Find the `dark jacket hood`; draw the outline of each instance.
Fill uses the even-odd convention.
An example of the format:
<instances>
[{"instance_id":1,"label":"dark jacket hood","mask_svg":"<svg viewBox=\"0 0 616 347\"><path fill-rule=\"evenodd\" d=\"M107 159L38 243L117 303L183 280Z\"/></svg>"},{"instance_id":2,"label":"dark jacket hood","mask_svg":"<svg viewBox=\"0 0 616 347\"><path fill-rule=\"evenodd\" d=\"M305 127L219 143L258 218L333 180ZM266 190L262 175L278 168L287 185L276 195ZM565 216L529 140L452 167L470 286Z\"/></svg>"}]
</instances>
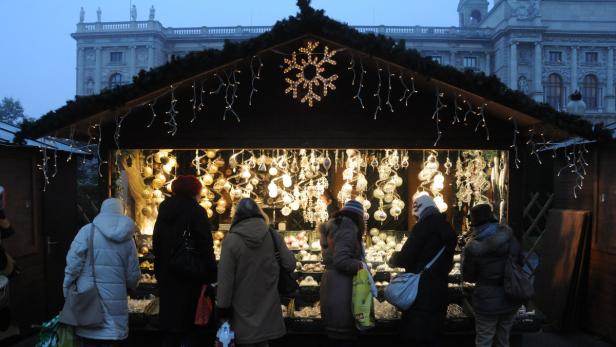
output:
<instances>
[{"instance_id":1,"label":"dark jacket hood","mask_svg":"<svg viewBox=\"0 0 616 347\"><path fill-rule=\"evenodd\" d=\"M476 256L480 256L489 253L494 252L501 249L508 244L510 240L513 236L513 232L509 226L502 224L495 224L496 232L489 236L484 239L479 240L476 238L471 239L466 245L466 249L472 254Z\"/></svg>"},{"instance_id":2,"label":"dark jacket hood","mask_svg":"<svg viewBox=\"0 0 616 347\"><path fill-rule=\"evenodd\" d=\"M265 240L269 238L269 227L261 217L249 217L241 220L234 224L229 232L240 236L248 248L259 248Z\"/></svg>"}]
</instances>

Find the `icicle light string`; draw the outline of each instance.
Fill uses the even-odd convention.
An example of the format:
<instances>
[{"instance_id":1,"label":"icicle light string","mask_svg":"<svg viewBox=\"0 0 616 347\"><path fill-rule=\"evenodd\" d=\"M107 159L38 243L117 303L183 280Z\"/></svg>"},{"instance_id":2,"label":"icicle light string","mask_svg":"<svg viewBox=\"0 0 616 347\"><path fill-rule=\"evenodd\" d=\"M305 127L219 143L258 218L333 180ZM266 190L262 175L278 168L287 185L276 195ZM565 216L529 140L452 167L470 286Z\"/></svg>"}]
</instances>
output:
<instances>
[{"instance_id":1,"label":"icicle light string","mask_svg":"<svg viewBox=\"0 0 616 347\"><path fill-rule=\"evenodd\" d=\"M389 106L391 114L392 113L394 112L394 110L393 106L390 100L392 88L392 86L391 79L393 75L395 78L395 75L391 73L389 65L388 65L387 69L388 77L388 85L387 98L386 105Z\"/></svg>"},{"instance_id":2,"label":"icicle light string","mask_svg":"<svg viewBox=\"0 0 616 347\"><path fill-rule=\"evenodd\" d=\"M517 139L519 134L518 125L516 119L511 116L509 118L513 123L514 124L513 137L512 145L509 147L513 148L514 152L514 163L516 167L517 170L521 167L519 165L521 162L519 158L519 150L517 144Z\"/></svg>"},{"instance_id":3,"label":"icicle light string","mask_svg":"<svg viewBox=\"0 0 616 347\"><path fill-rule=\"evenodd\" d=\"M40 149L40 153L42 154L42 161L40 165L38 165L38 169L42 171L44 180L43 181L43 192L45 192L48 184L50 183L48 172L48 164L49 158L47 152L47 148L44 144L43 148Z\"/></svg>"},{"instance_id":4,"label":"icicle light string","mask_svg":"<svg viewBox=\"0 0 616 347\"><path fill-rule=\"evenodd\" d=\"M381 103L382 102L381 97L381 89L382 83L381 74L382 68L377 64L377 72L378 80L377 89L373 95L378 100L377 105L375 109L374 116L374 120L376 120L379 112L382 110Z\"/></svg>"},{"instance_id":5,"label":"icicle light string","mask_svg":"<svg viewBox=\"0 0 616 347\"><path fill-rule=\"evenodd\" d=\"M219 83L216 89L209 92L210 95L215 94L219 94L226 85L224 80L219 75L215 73L214 76L215 77L218 79Z\"/></svg>"},{"instance_id":6,"label":"icicle light string","mask_svg":"<svg viewBox=\"0 0 616 347\"><path fill-rule=\"evenodd\" d=\"M193 94L192 99L191 97L190 101L192 104L192 110L193 116L190 121L190 123L193 123L197 116L197 107L198 109L197 100L197 96L196 83L197 82L193 81L191 86Z\"/></svg>"},{"instance_id":7,"label":"icicle light string","mask_svg":"<svg viewBox=\"0 0 616 347\"><path fill-rule=\"evenodd\" d=\"M116 149L120 150L120 143L121 129L123 122L127 116L131 113L132 109L129 109L126 114L122 116L116 115L116 125L114 135L114 140L116 147Z\"/></svg>"},{"instance_id":8,"label":"icicle light string","mask_svg":"<svg viewBox=\"0 0 616 347\"><path fill-rule=\"evenodd\" d=\"M91 147L92 142L95 138L90 131L96 127L90 124L87 129L87 133L89 137L88 141L85 147L90 154L92 154ZM84 156L82 161L82 165L86 163L86 156Z\"/></svg>"},{"instance_id":9,"label":"icicle light string","mask_svg":"<svg viewBox=\"0 0 616 347\"><path fill-rule=\"evenodd\" d=\"M102 149L102 120L100 120L98 124L96 126L98 129L98 143L97 147L98 167L99 177L103 177L102 171L102 167L104 164L108 164L108 161L103 160Z\"/></svg>"},{"instance_id":10,"label":"icicle light string","mask_svg":"<svg viewBox=\"0 0 616 347\"><path fill-rule=\"evenodd\" d=\"M440 92L438 88L436 90L436 105L435 110L432 116L432 118L435 122L436 132L437 130L437 136L436 141L435 141L433 146L435 146L436 147L442 136L442 131L440 127L440 114L441 110L442 110L448 106L443 103L442 98L444 97L444 93Z\"/></svg>"},{"instance_id":11,"label":"icicle light string","mask_svg":"<svg viewBox=\"0 0 616 347\"><path fill-rule=\"evenodd\" d=\"M486 141L490 141L490 136L489 129L487 125L485 114L485 108L488 104L482 104L484 105L478 107L478 112L476 112L481 118L478 122L475 128L475 132L477 132L480 126L485 129L486 133Z\"/></svg>"},{"instance_id":12,"label":"icicle light string","mask_svg":"<svg viewBox=\"0 0 616 347\"><path fill-rule=\"evenodd\" d=\"M404 91L402 96L399 100L400 102L404 101L406 107L407 105L408 107L408 102L409 100L413 95L418 93L418 92L415 87L414 77L411 77L411 88L410 90L408 86L404 80L404 78L402 73L401 71L399 78L400 81L404 89Z\"/></svg>"},{"instance_id":13,"label":"icicle light string","mask_svg":"<svg viewBox=\"0 0 616 347\"><path fill-rule=\"evenodd\" d=\"M201 113L205 107L204 100L204 95L206 92L204 87L205 81L206 80L202 80L200 84L199 103L198 108L198 112Z\"/></svg>"},{"instance_id":14,"label":"icicle light string","mask_svg":"<svg viewBox=\"0 0 616 347\"><path fill-rule=\"evenodd\" d=\"M145 127L150 128L153 124L154 122L158 115L157 115L155 110L155 106L158 100L158 98L155 98L153 101L148 103L148 107L149 107L152 113L152 117L150 123Z\"/></svg>"},{"instance_id":15,"label":"icicle light string","mask_svg":"<svg viewBox=\"0 0 616 347\"><path fill-rule=\"evenodd\" d=\"M58 156L57 152L57 148L54 148L53 153L54 164L53 162L54 167L53 174L50 176L53 178L55 178L58 172L58 165L57 160Z\"/></svg>"},{"instance_id":16,"label":"icicle light string","mask_svg":"<svg viewBox=\"0 0 616 347\"><path fill-rule=\"evenodd\" d=\"M534 139L534 129L529 129L530 136L526 143L530 148L530 153L528 153L532 156L535 156L539 164L542 165L542 163L541 159L537 150L537 145Z\"/></svg>"},{"instance_id":17,"label":"icicle light string","mask_svg":"<svg viewBox=\"0 0 616 347\"><path fill-rule=\"evenodd\" d=\"M76 125L71 125L69 135L69 144L71 151L70 149L69 154L66 161L67 163L71 161L72 159L73 152L74 146L73 147L74 142L75 126Z\"/></svg>"},{"instance_id":18,"label":"icicle light string","mask_svg":"<svg viewBox=\"0 0 616 347\"><path fill-rule=\"evenodd\" d=\"M177 118L176 118L179 113L176 109L176 105L178 101L175 96L175 88L172 84L170 87L171 89L170 108L164 113L170 118L164 123L171 128L166 132L174 137L177 132L178 128Z\"/></svg>"},{"instance_id":19,"label":"icicle light string","mask_svg":"<svg viewBox=\"0 0 616 347\"><path fill-rule=\"evenodd\" d=\"M351 55L351 59L347 68L348 71L349 69L352 73L352 79L351 86L355 86L356 77L355 66L355 59L353 55Z\"/></svg>"},{"instance_id":20,"label":"icicle light string","mask_svg":"<svg viewBox=\"0 0 616 347\"><path fill-rule=\"evenodd\" d=\"M458 100L461 96L461 94L456 94L454 97L454 116L451 124L454 125L458 123L461 123L461 121L459 117L458 112L464 110L459 106L458 101Z\"/></svg>"},{"instance_id":21,"label":"icicle light string","mask_svg":"<svg viewBox=\"0 0 616 347\"><path fill-rule=\"evenodd\" d=\"M227 113L232 113L235 117L239 124L240 118L236 112L233 108L233 105L237 96L237 90L240 82L236 79L236 73L239 73L239 70L234 69L230 76L226 71L225 73L226 81L224 98L226 103L225 110L223 114L223 120L226 120Z\"/></svg>"},{"instance_id":22,"label":"icicle light string","mask_svg":"<svg viewBox=\"0 0 616 347\"><path fill-rule=\"evenodd\" d=\"M251 59L250 65L251 69L251 91L249 97L249 106L252 106L252 98L254 93L258 92L258 91L255 86L255 81L260 79L261 77L261 71L263 67L263 65L262 61L260 57L255 55ZM256 71L254 65L256 59L257 66Z\"/></svg>"},{"instance_id":23,"label":"icicle light string","mask_svg":"<svg viewBox=\"0 0 616 347\"><path fill-rule=\"evenodd\" d=\"M474 115L476 114L474 110L473 111L473 106L471 102L466 100L462 101L467 105L467 110L464 115L463 121L465 124L465 125L467 124L467 120L469 115Z\"/></svg>"},{"instance_id":24,"label":"icicle light string","mask_svg":"<svg viewBox=\"0 0 616 347\"><path fill-rule=\"evenodd\" d=\"M357 92L353 98L358 100L363 110L365 108L362 97L361 96L361 91L363 86L364 75L366 74L366 70L364 68L362 59L360 57L360 67L359 80Z\"/></svg>"}]
</instances>

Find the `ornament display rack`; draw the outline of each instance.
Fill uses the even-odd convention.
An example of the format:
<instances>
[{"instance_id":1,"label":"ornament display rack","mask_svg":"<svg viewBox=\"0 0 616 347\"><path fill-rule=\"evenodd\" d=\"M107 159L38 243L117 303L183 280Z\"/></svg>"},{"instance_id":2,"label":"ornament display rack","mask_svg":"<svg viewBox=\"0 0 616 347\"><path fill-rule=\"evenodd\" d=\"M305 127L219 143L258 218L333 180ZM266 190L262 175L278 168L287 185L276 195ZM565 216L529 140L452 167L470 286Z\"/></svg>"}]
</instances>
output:
<instances>
[{"instance_id":1,"label":"ornament display rack","mask_svg":"<svg viewBox=\"0 0 616 347\"><path fill-rule=\"evenodd\" d=\"M243 197L251 197L260 203L296 258L296 273L300 288L300 296L284 303L283 312L290 332L303 333L318 332L322 330L319 306L319 290L324 268L322 264L320 238L316 227L330 218L326 205L320 197L329 188L341 203L351 198L361 201L366 211L367 229L364 239L367 259L379 290L375 305L378 331L392 333L401 313L383 300L383 290L392 278L404 269L391 269L386 262L393 252L401 248L414 223L410 208L413 197L422 194L430 194L459 234L459 241L449 279L448 331L457 333L472 330L472 311L467 299L472 292L474 285L462 281L460 270L461 254L468 230L468 209L477 202L492 203L501 221L506 221L508 185L508 153L504 151L455 150L343 149L231 149L163 150L124 150L116 160L116 195L123 197L141 230L137 238L142 279L142 283L131 299L132 322L144 328L156 320L156 285L151 250L151 236L159 203L172 194L170 183L179 172L196 174L203 186L200 203L215 227L212 233L216 258L220 257L220 246L230 228L233 205ZM517 327L533 330L539 322L533 312L520 311Z\"/></svg>"}]
</instances>

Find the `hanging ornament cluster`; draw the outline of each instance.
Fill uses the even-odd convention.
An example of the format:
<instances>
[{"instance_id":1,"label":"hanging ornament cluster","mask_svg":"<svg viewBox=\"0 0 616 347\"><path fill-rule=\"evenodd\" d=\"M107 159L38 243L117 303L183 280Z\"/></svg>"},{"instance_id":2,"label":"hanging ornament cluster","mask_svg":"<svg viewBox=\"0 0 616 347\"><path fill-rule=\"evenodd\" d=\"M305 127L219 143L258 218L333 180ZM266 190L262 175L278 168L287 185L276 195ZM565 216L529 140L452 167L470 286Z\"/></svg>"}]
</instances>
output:
<instances>
[{"instance_id":1,"label":"hanging ornament cluster","mask_svg":"<svg viewBox=\"0 0 616 347\"><path fill-rule=\"evenodd\" d=\"M171 183L176 175L175 171L177 166L177 161L175 156L171 155L172 150L161 149L146 156L143 164L141 168L141 173L145 187L141 194L145 202L145 206L140 211L142 215L148 219L152 218L156 218L158 206L164 201L165 197L171 195Z\"/></svg>"},{"instance_id":2,"label":"hanging ornament cluster","mask_svg":"<svg viewBox=\"0 0 616 347\"><path fill-rule=\"evenodd\" d=\"M368 188L368 183L365 174L367 168L368 158L359 151L354 149L347 149L345 152L346 156L345 167L343 171L343 178L345 182L341 188L337 195L339 201L343 204L354 198L356 200L362 203L364 207L365 212L371 207L371 203L366 196L366 192ZM366 212L363 218L368 219L370 215Z\"/></svg>"},{"instance_id":3,"label":"hanging ornament cluster","mask_svg":"<svg viewBox=\"0 0 616 347\"><path fill-rule=\"evenodd\" d=\"M332 58L336 54L336 50L330 50L326 45L321 57L313 51L321 44L317 41L308 41L306 46L299 49L300 54L306 57L298 61L298 53L294 51L290 59L284 58L285 67L282 73L287 74L294 71L294 77L284 77L289 86L285 90L285 94L292 93L293 99L297 99L300 92L303 96L300 98L301 103L308 103L309 107L313 107L315 101L319 101L324 97L328 95L328 90L336 90L334 82L338 79L338 75L333 74L326 78L323 74L326 71L325 64L336 65L336 61ZM323 88L320 92L316 89Z\"/></svg>"},{"instance_id":4,"label":"hanging ornament cluster","mask_svg":"<svg viewBox=\"0 0 616 347\"><path fill-rule=\"evenodd\" d=\"M418 175L419 180L421 182L412 200L421 195L431 195L433 198L436 205L440 212L444 212L449 208L445 201L441 192L444 188L445 177L439 169L440 165L438 161L438 153L431 150L423 164L423 168Z\"/></svg>"},{"instance_id":5,"label":"hanging ornament cluster","mask_svg":"<svg viewBox=\"0 0 616 347\"><path fill-rule=\"evenodd\" d=\"M491 186L486 170L488 165L484 158L482 150L472 150L470 151L463 151L456 161L456 183L457 191L456 195L458 208L462 209L465 205L469 208L478 204L486 203L490 203L490 199L486 195Z\"/></svg>"},{"instance_id":6,"label":"hanging ornament cluster","mask_svg":"<svg viewBox=\"0 0 616 347\"><path fill-rule=\"evenodd\" d=\"M384 157L379 160L375 155L372 159L370 165L372 168L378 171L379 178L375 184L375 188L373 191L373 197L378 200L379 207L373 214L374 219L380 222L384 222L387 218L387 214L386 209L389 209L389 215L396 219L401 215L402 211L405 207L405 204L396 190L403 185L403 180L398 174L397 170L401 168L407 168L409 165L408 153L404 153L401 157L399 150L386 150Z\"/></svg>"},{"instance_id":7,"label":"hanging ornament cluster","mask_svg":"<svg viewBox=\"0 0 616 347\"><path fill-rule=\"evenodd\" d=\"M223 170L225 163L224 159L219 155L217 150L211 149L204 150L195 150L195 156L192 163L196 170L196 174L202 185L201 197L199 203L206 211L209 219L214 216L214 211L220 215L226 212L228 204L223 194L230 192L231 186L225 178ZM214 208L214 202L216 205Z\"/></svg>"},{"instance_id":8,"label":"hanging ornament cluster","mask_svg":"<svg viewBox=\"0 0 616 347\"><path fill-rule=\"evenodd\" d=\"M507 191L507 186L506 182L508 173L508 162L505 151L501 151L500 156L497 155L493 157L490 167L491 167L490 174L490 179L493 195L493 206L498 207L498 217L499 221L503 221L505 218Z\"/></svg>"}]
</instances>

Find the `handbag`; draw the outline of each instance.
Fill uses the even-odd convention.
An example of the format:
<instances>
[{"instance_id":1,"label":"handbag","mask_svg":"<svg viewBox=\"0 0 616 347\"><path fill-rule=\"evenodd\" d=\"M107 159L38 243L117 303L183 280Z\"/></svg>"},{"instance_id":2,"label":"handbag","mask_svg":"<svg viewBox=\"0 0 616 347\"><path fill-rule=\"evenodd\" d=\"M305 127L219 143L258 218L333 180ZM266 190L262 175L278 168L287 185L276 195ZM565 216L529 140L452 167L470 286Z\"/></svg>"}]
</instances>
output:
<instances>
[{"instance_id":1,"label":"handbag","mask_svg":"<svg viewBox=\"0 0 616 347\"><path fill-rule=\"evenodd\" d=\"M390 283L385 289L384 294L386 301L387 301L399 309L405 311L409 309L415 301L418 293L419 283L422 274L427 270L435 263L445 250L445 246L443 246L436 255L424 268L419 274L411 273L403 273L393 278Z\"/></svg>"},{"instance_id":2,"label":"handbag","mask_svg":"<svg viewBox=\"0 0 616 347\"><path fill-rule=\"evenodd\" d=\"M213 311L213 307L211 298L206 294L207 289L207 285L203 285L201 291L197 304L194 324L197 326L206 326L210 319L211 315Z\"/></svg>"},{"instance_id":3,"label":"handbag","mask_svg":"<svg viewBox=\"0 0 616 347\"><path fill-rule=\"evenodd\" d=\"M102 304L96 283L96 278L94 262L94 245L93 241L95 228L94 224L92 224L90 235L88 242L88 256L92 270L92 283L88 288L82 289L77 288L76 281L70 285L65 301L64 306L60 314L60 322L68 325L80 327L100 327L104 321L104 316Z\"/></svg>"},{"instance_id":4,"label":"handbag","mask_svg":"<svg viewBox=\"0 0 616 347\"><path fill-rule=\"evenodd\" d=\"M201 279L206 275L205 262L205 256L198 248L192 234L190 227L190 222L187 222L182 234L177 244L172 252L169 265L171 270L181 276L193 279Z\"/></svg>"},{"instance_id":5,"label":"handbag","mask_svg":"<svg viewBox=\"0 0 616 347\"><path fill-rule=\"evenodd\" d=\"M296 280L293 276L293 274L284 269L282 265L280 252L274 234L275 231L270 226L269 231L273 244L275 253L275 257L279 267L278 285L277 285L279 294L284 297L295 297L299 290L299 286Z\"/></svg>"}]
</instances>

